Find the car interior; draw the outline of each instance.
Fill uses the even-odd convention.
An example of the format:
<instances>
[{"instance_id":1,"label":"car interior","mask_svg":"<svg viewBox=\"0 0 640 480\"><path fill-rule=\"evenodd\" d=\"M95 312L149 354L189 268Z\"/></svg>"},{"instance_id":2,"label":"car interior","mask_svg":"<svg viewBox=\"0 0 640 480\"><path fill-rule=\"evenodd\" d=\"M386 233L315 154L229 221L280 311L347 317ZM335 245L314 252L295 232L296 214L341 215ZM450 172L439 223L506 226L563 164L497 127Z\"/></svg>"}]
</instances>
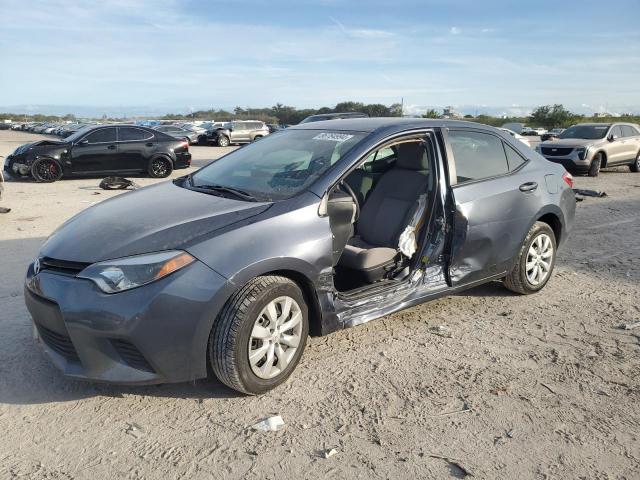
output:
<instances>
[{"instance_id":1,"label":"car interior","mask_svg":"<svg viewBox=\"0 0 640 480\"><path fill-rule=\"evenodd\" d=\"M401 234L411 227L417 240L423 228L424 220L429 209L428 202L434 183L432 163L433 151L425 137L409 139L386 145L372 153L354 170L335 186L328 198L327 210L333 235L334 284L336 289L341 292L357 290L382 281L402 280L410 274L411 257L402 252L400 245Z\"/></svg>"}]
</instances>

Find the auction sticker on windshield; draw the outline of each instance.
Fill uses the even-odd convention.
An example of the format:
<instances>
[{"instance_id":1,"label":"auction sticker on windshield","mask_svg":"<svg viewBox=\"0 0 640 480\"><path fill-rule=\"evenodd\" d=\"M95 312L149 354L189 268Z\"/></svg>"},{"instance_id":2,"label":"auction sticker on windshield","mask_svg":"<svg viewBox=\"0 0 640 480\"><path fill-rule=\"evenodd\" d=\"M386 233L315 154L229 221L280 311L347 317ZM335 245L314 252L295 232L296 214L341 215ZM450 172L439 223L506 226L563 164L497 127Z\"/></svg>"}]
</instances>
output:
<instances>
[{"instance_id":1,"label":"auction sticker on windshield","mask_svg":"<svg viewBox=\"0 0 640 480\"><path fill-rule=\"evenodd\" d=\"M323 132L313 137L313 140L321 140L339 142L343 142L352 138L353 138L353 135L327 132Z\"/></svg>"}]
</instances>

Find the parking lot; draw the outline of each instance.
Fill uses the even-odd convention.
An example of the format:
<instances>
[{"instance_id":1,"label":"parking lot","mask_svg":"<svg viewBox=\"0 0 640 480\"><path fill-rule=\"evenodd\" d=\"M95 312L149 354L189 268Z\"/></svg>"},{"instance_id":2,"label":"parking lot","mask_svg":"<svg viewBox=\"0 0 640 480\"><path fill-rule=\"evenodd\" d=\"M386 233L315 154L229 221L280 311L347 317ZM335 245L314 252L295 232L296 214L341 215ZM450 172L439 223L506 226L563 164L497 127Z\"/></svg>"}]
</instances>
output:
<instances>
[{"instance_id":1,"label":"parking lot","mask_svg":"<svg viewBox=\"0 0 640 480\"><path fill-rule=\"evenodd\" d=\"M624 168L604 170L597 178L576 177L575 187L606 191L607 198L587 198L578 205L574 232L558 258L554 276L542 293L525 297L511 294L497 282L394 314L358 327L311 340L296 372L286 384L260 397L243 397L212 380L186 384L143 387L120 387L78 382L63 377L38 349L33 340L31 320L24 304L22 281L27 265L57 226L86 207L124 192L100 190L97 178L65 180L50 184L7 181L2 205L13 209L0 217L0 322L3 334L0 338L0 478L9 478L169 478L462 478L469 473L478 478L573 478L628 479L640 477L640 376L640 329L622 330L618 326L639 320L640 266L640 176ZM179 177L235 148L191 147L193 167L172 173ZM44 137L20 132L0 131L0 155L6 156L19 145ZM281 415L287 425L282 431L266 433L251 430L251 425L275 413ZM145 186L162 180L135 177L135 182ZM158 208L171 208L158 198ZM335 449L335 455L324 458L329 449Z\"/></svg>"}]
</instances>

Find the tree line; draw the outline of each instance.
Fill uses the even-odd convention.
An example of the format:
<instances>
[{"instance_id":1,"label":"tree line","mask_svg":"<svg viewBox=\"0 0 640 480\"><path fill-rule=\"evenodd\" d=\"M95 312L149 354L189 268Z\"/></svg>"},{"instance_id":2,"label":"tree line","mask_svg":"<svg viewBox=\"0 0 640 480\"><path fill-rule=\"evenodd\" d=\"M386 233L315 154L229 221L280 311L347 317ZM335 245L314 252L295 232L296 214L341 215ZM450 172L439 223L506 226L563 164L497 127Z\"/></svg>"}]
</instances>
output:
<instances>
[{"instance_id":1,"label":"tree line","mask_svg":"<svg viewBox=\"0 0 640 480\"><path fill-rule=\"evenodd\" d=\"M301 109L279 103L271 107L261 108L237 107L232 111L221 109L200 110L189 114L168 113L161 119L190 121L197 120L206 120L225 121L249 119L286 125L296 124L309 115L320 114L350 112L361 112L367 114L371 117L401 117L403 112L401 104L395 103L389 106L382 104L368 104L352 101L337 103L334 107L311 108ZM573 124L583 122L598 122L609 123L617 121L624 121L634 123L640 123L640 115L624 114L620 117L604 116L586 116L574 113L565 108L562 104L538 106L529 116L513 117L498 117L481 114L476 116L468 115L463 116L465 120L496 126L500 126L506 123L522 123L532 127L541 127L548 128L567 127ZM73 114L62 116L36 114L30 115L8 113L0 113L0 120L47 122L74 121L78 120ZM426 118L442 118L442 113L434 109L429 109L421 117ZM132 119L114 118L108 118L104 115L100 121L127 121Z\"/></svg>"}]
</instances>

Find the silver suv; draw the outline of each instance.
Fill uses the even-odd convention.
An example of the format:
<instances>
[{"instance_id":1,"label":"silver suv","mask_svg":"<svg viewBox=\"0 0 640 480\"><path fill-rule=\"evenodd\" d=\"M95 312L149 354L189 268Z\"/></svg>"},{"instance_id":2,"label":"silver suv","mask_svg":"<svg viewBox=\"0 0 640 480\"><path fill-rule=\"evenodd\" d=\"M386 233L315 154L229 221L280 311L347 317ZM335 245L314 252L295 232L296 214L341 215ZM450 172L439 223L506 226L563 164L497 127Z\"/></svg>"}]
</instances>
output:
<instances>
[{"instance_id":1,"label":"silver suv","mask_svg":"<svg viewBox=\"0 0 640 480\"><path fill-rule=\"evenodd\" d=\"M601 168L612 166L628 165L632 172L640 172L640 129L638 125L626 123L585 123L571 126L563 132L556 139L540 143L535 150L551 161L563 164L566 169L578 173L586 173L590 176L597 176Z\"/></svg>"},{"instance_id":2,"label":"silver suv","mask_svg":"<svg viewBox=\"0 0 640 480\"><path fill-rule=\"evenodd\" d=\"M218 146L225 147L234 144L249 143L259 139L270 134L269 129L265 123L260 121L234 121L224 125L213 132L216 138L216 142Z\"/></svg>"}]
</instances>

